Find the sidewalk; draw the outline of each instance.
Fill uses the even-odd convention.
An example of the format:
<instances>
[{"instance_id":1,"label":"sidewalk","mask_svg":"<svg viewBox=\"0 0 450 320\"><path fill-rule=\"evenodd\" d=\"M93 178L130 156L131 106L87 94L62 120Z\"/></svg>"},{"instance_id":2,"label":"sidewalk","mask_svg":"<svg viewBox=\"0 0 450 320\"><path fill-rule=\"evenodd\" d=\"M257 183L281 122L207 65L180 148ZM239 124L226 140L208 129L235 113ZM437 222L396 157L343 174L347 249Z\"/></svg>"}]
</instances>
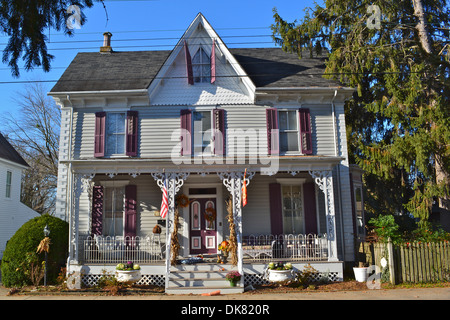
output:
<instances>
[{"instance_id":1,"label":"sidewalk","mask_svg":"<svg viewBox=\"0 0 450 320\"><path fill-rule=\"evenodd\" d=\"M40 295L30 294L22 295L16 294L8 296L9 289L0 286L0 300L156 300L160 301L165 300L179 300L188 301L211 300L242 301L249 300L260 301L305 300L450 300L450 287L438 288L387 289L354 291L320 292L313 292L307 291L284 293L271 293L253 294L249 293L212 296L188 295L168 295L164 294L148 295L134 295L118 296L91 294L69 294L60 293L49 295Z\"/></svg>"}]
</instances>

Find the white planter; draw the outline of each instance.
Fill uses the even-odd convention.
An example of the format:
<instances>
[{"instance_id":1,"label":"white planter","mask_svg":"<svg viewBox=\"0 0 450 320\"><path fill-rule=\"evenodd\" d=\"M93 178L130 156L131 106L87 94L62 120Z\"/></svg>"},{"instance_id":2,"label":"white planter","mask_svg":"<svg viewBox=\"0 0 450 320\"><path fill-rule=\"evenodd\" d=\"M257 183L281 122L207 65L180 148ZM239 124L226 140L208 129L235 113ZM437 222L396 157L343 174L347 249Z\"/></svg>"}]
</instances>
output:
<instances>
[{"instance_id":1,"label":"white planter","mask_svg":"<svg viewBox=\"0 0 450 320\"><path fill-rule=\"evenodd\" d=\"M355 267L353 268L356 281L361 282L366 282L367 280L367 267Z\"/></svg>"},{"instance_id":2,"label":"white planter","mask_svg":"<svg viewBox=\"0 0 450 320\"><path fill-rule=\"evenodd\" d=\"M269 272L269 276L268 280L272 282L278 282L285 281L291 279L292 275L292 270L273 270L269 269L268 272Z\"/></svg>"},{"instance_id":3,"label":"white planter","mask_svg":"<svg viewBox=\"0 0 450 320\"><path fill-rule=\"evenodd\" d=\"M140 270L116 270L117 280L120 282L125 282L134 283L138 281L141 277Z\"/></svg>"}]
</instances>

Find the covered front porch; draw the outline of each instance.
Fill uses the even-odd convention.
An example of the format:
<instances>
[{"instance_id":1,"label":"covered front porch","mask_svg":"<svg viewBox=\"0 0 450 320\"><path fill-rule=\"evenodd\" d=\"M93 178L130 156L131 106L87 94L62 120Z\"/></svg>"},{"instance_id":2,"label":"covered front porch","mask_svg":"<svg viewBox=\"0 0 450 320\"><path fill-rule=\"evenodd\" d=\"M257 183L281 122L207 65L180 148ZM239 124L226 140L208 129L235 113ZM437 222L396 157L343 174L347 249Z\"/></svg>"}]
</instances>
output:
<instances>
[{"instance_id":1,"label":"covered front porch","mask_svg":"<svg viewBox=\"0 0 450 320\"><path fill-rule=\"evenodd\" d=\"M151 283L169 287L171 278L176 272L175 265L186 265L182 261L193 257L204 256L205 260L195 266L212 264L217 266L218 244L230 238L230 228L227 217L230 209L237 241L236 264L231 266L243 275L240 287L263 280L262 274L269 261L289 261L299 268L309 263L317 269L332 275L331 280L342 280L342 264L338 257L334 203L333 168L340 159L331 157L313 157L303 164L296 159L282 162L278 170L270 175L262 174L261 169L253 165L238 165L218 166L208 165L175 167L169 163L160 163L149 160L125 161L112 162L105 159L101 165L89 166L84 162L70 162L73 195L70 207L70 245L68 265L68 273L76 271L83 273L84 283L91 286L103 271L113 272L116 264L129 260L141 265L142 283L147 284ZM134 234L128 235L126 227L126 207L124 217L124 233L119 235L109 234L103 230L101 234L95 233L93 228L95 197L92 191L95 185L125 185L124 181L137 186L136 200L137 212ZM315 192L314 198L315 218L314 229L306 220L305 201L302 197L303 223L295 224L296 232L288 232L276 221L284 216L275 217L271 214L270 183L284 184L301 185L308 182L313 184ZM195 202L200 206L209 206L215 209L214 221L196 221ZM166 219L158 217L163 185L167 186L169 210ZM242 208L242 190L245 166L247 170L245 180L248 191L248 205ZM176 197L182 194L187 197L190 205L177 208ZM176 235L180 248L174 258L173 237L176 219L178 219ZM155 222L161 227L162 233L152 233ZM198 210L197 217L201 217L203 212Z\"/></svg>"}]
</instances>

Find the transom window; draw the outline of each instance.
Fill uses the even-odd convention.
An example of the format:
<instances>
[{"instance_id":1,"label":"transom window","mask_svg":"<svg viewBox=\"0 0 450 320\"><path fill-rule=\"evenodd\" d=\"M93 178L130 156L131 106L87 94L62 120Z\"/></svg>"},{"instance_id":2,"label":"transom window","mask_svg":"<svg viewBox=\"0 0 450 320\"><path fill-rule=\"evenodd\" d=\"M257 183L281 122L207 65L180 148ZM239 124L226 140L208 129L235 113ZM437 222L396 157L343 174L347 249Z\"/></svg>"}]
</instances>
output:
<instances>
[{"instance_id":1,"label":"transom window","mask_svg":"<svg viewBox=\"0 0 450 320\"><path fill-rule=\"evenodd\" d=\"M304 224L302 194L302 185L282 185L282 201L283 207L282 211L283 215L283 232L286 234L298 234L304 232Z\"/></svg>"},{"instance_id":2,"label":"transom window","mask_svg":"<svg viewBox=\"0 0 450 320\"><path fill-rule=\"evenodd\" d=\"M211 131L212 127L211 118L211 111L197 111L193 113L193 121L194 131L193 129L194 135L194 154L211 154Z\"/></svg>"},{"instance_id":3,"label":"transom window","mask_svg":"<svg viewBox=\"0 0 450 320\"><path fill-rule=\"evenodd\" d=\"M192 61L192 70L193 72L194 82L198 83L201 82L205 82L209 83L211 80L211 63L210 58L202 48L200 48L196 53L193 58Z\"/></svg>"},{"instance_id":4,"label":"transom window","mask_svg":"<svg viewBox=\"0 0 450 320\"><path fill-rule=\"evenodd\" d=\"M107 113L106 136L106 155L118 155L125 154L125 143L126 135L125 131L126 125L126 113Z\"/></svg>"},{"instance_id":5,"label":"transom window","mask_svg":"<svg viewBox=\"0 0 450 320\"><path fill-rule=\"evenodd\" d=\"M299 136L298 115L296 110L289 110L287 111L278 111L279 133L280 149L280 153L299 152Z\"/></svg>"}]
</instances>

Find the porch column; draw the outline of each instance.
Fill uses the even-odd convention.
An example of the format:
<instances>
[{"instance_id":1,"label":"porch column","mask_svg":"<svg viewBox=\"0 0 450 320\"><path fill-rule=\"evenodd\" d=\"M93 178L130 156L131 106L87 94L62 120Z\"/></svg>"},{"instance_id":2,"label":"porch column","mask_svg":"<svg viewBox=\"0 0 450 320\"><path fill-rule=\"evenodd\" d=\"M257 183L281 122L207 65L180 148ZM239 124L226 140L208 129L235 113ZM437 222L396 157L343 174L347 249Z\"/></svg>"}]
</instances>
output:
<instances>
[{"instance_id":1,"label":"porch column","mask_svg":"<svg viewBox=\"0 0 450 320\"><path fill-rule=\"evenodd\" d=\"M167 187L168 201L168 211L166 219L166 268L165 287L168 288L169 282L171 254L171 235L173 231L174 227L175 198L175 196L178 192L182 186L189 175L189 173L182 173L171 172L167 173L151 173L152 176L156 181L162 192L164 188L164 184L165 182Z\"/></svg>"},{"instance_id":2,"label":"porch column","mask_svg":"<svg viewBox=\"0 0 450 320\"><path fill-rule=\"evenodd\" d=\"M242 275L241 280L241 285L242 287L244 282L243 269L243 262L242 239L242 209L241 205L242 189L244 178L244 172L219 172L218 174L223 183L232 196L233 210L233 217L235 225L236 231L237 242L238 248L237 247L238 259L238 272ZM247 185L249 184L251 179L255 173L253 172L247 172L247 176L245 180Z\"/></svg>"},{"instance_id":3,"label":"porch column","mask_svg":"<svg viewBox=\"0 0 450 320\"><path fill-rule=\"evenodd\" d=\"M309 171L309 174L314 178L315 182L323 192L325 197L326 222L327 228L328 254L328 261L338 261L337 252L336 222L335 221L334 198L332 171L330 170L324 170L320 171Z\"/></svg>"},{"instance_id":4,"label":"porch column","mask_svg":"<svg viewBox=\"0 0 450 320\"><path fill-rule=\"evenodd\" d=\"M69 261L73 264L79 264L79 221L80 199L83 192L88 192L90 202L92 198L92 190L93 178L96 174L90 175L86 175L78 173L72 173L71 176L72 183L71 184L72 188L69 191L69 198L70 200L68 204L70 207L69 232ZM89 206L89 210L91 210L91 206ZM90 218L90 211L89 216Z\"/></svg>"}]
</instances>

